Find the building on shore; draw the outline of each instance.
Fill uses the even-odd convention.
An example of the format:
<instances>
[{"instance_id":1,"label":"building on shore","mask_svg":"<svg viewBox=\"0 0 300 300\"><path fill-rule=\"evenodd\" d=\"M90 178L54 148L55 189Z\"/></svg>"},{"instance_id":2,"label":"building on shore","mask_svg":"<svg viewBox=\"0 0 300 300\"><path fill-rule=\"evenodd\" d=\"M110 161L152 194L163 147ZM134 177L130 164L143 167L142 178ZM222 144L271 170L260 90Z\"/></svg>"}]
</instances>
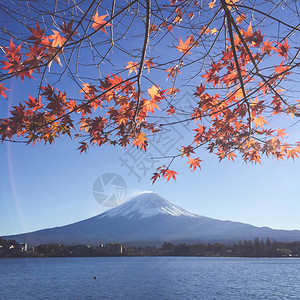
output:
<instances>
[{"instance_id":1,"label":"building on shore","mask_svg":"<svg viewBox=\"0 0 300 300\"><path fill-rule=\"evenodd\" d=\"M27 243L19 243L20 251L23 252L27 252L28 248L28 247Z\"/></svg>"}]
</instances>

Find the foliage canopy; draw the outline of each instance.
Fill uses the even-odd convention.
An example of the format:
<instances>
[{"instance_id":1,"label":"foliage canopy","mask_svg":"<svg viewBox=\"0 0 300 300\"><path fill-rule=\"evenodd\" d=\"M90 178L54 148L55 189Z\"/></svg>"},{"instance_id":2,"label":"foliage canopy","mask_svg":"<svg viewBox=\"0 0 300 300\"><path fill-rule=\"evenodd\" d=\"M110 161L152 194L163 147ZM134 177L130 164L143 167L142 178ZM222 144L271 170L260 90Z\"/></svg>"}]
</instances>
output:
<instances>
[{"instance_id":1,"label":"foliage canopy","mask_svg":"<svg viewBox=\"0 0 300 300\"><path fill-rule=\"evenodd\" d=\"M73 1L20 1L16 3L10 1L0 4L2 17L0 27L2 36L0 47L2 51L0 81L1 102L8 97L11 82L19 82L31 92L10 109L10 116L0 118L0 136L3 142L19 142L28 144L42 141L51 144L58 137L66 134L79 140L79 151L84 152L92 145L110 144L125 147L130 144L146 151L150 137L171 125L182 123L188 125L192 136L189 143L170 156L167 164L158 168L153 177L153 182L160 177L176 180L177 173L170 166L176 157L185 157L192 172L200 167L199 149L203 148L223 159L234 160L239 152L245 162L260 163L262 155L272 156L278 159L299 157L300 143L287 138L286 129L279 127L280 122L286 122L286 116L299 117L300 102L296 88L299 64L299 10L297 1L268 1L216 0L211 2L190 0L153 1L149 0ZM177 104L177 99L184 90L194 95L192 101L184 111Z\"/></svg>"}]
</instances>

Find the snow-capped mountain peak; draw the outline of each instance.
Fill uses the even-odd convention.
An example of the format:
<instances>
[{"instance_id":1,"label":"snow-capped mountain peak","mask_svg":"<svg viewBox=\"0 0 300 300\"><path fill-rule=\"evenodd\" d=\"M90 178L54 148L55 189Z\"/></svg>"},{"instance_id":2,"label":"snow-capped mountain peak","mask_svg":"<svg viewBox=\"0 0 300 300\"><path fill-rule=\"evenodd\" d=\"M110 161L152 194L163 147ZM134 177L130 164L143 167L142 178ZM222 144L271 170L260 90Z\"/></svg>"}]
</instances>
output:
<instances>
[{"instance_id":1,"label":"snow-capped mountain peak","mask_svg":"<svg viewBox=\"0 0 300 300\"><path fill-rule=\"evenodd\" d=\"M164 198L153 192L148 192L141 194L127 202L100 215L99 218L120 216L128 218L145 218L161 214L174 216L178 216L199 217L199 216L173 204Z\"/></svg>"},{"instance_id":2,"label":"snow-capped mountain peak","mask_svg":"<svg viewBox=\"0 0 300 300\"><path fill-rule=\"evenodd\" d=\"M294 230L295 231L274 230L265 227L261 228L246 224L235 222L217 220L191 213L171 203L167 200L154 193L144 193L125 203L106 212L88 219L64 226L41 230L34 232L4 237L6 239L15 239L19 242L25 242L32 246L39 244L62 243L60 244L78 245L82 244L99 245L99 243L124 243L134 245L151 243L156 243L161 245L164 241L175 242L224 241L226 240L231 242L246 239L255 239L253 238L265 239L268 237L272 239L286 241L295 241L300 240L300 231Z\"/></svg>"}]
</instances>

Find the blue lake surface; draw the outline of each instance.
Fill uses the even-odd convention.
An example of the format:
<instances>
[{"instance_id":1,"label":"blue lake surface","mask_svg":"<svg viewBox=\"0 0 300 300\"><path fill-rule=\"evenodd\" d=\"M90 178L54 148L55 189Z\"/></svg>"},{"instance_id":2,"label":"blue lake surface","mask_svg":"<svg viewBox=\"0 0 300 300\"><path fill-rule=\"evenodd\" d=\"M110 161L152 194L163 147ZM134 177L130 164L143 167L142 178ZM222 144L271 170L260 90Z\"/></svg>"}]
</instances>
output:
<instances>
[{"instance_id":1,"label":"blue lake surface","mask_svg":"<svg viewBox=\"0 0 300 300\"><path fill-rule=\"evenodd\" d=\"M0 259L0 299L121 299L205 299L240 299L300 299L300 259L294 258L208 258L186 257L107 257L105 258L41 258L19 259Z\"/></svg>"}]
</instances>

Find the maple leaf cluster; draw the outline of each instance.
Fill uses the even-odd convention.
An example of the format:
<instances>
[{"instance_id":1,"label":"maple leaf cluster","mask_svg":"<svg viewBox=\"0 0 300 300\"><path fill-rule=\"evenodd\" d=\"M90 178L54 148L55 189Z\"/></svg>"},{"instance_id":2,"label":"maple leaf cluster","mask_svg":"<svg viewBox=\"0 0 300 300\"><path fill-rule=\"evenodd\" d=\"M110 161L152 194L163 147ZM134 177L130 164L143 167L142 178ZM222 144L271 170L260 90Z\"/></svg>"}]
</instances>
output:
<instances>
[{"instance_id":1,"label":"maple leaf cluster","mask_svg":"<svg viewBox=\"0 0 300 300\"><path fill-rule=\"evenodd\" d=\"M247 7L237 0L226 0L206 2L179 0L171 0L165 5L147 2L142 8L137 7L139 1L132 1L121 7L113 7L111 12L99 13L103 6L91 6L82 12L82 18L53 19L48 27L40 20L36 22L35 28L27 26L30 35L18 42L14 36L0 47L3 53L2 70L6 73L1 77L3 81L18 77L23 83L39 73L40 77L36 98L28 94L27 99L12 107L9 118L0 119L0 134L2 142L23 138L28 145L41 141L51 144L60 136L65 135L79 139L79 152L86 152L90 146L108 144L123 147L130 145L144 151L148 148L150 137L162 129L154 120L157 116L172 120L173 116L185 116L183 120L174 122L189 124L192 137L188 145L183 145L171 158L170 164L158 167L152 178L153 182L160 178L176 180L177 171L171 170L173 159L182 157L192 172L201 168L199 148L205 148L222 160L234 161L239 155L245 162L260 163L263 155L283 159L298 158L300 151L300 143L288 144L285 129L271 127L271 117L280 115L299 116L299 103L285 100L285 90L280 86L297 66L289 53L294 50L289 44L289 34L281 39L266 38L259 28L247 20L249 12L240 9ZM189 86L193 91L193 102L187 109L179 109L176 97ZM63 69L52 73L53 83L49 83L46 75L53 61ZM77 88L59 85L61 78L68 74ZM0 82L0 95L7 100L9 88ZM134 24L137 16L146 31L142 34L139 27L135 28L125 24ZM204 23L199 16L202 11L213 16ZM128 32L132 32L138 43L127 41ZM161 43L167 47L159 50L157 55L152 54ZM100 78L95 78L91 65L97 70ZM89 71L80 77L80 68ZM223 26L218 20L221 15L224 20ZM271 66L265 62L273 58ZM145 17L141 16L143 9L146 13ZM186 82L179 79L185 76Z\"/></svg>"}]
</instances>

